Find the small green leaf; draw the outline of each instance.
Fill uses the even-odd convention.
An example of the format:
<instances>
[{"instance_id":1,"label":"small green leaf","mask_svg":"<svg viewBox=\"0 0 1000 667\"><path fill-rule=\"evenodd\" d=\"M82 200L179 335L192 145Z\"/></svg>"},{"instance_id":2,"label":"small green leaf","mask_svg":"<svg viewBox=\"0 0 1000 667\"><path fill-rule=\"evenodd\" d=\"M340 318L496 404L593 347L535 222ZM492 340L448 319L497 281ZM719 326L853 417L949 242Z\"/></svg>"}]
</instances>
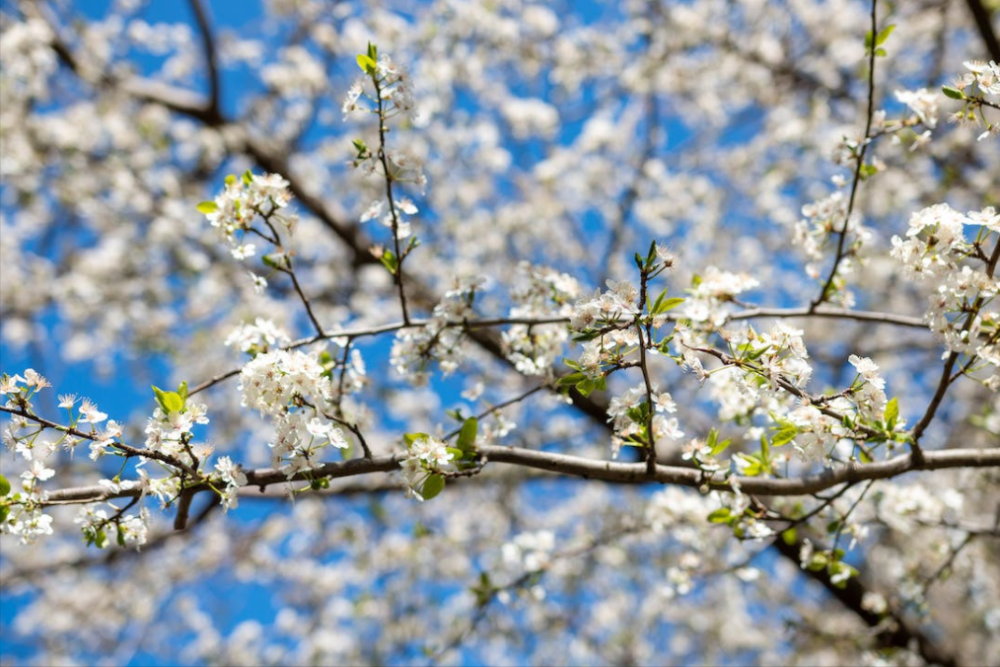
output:
<instances>
[{"instance_id":1,"label":"small green leaf","mask_svg":"<svg viewBox=\"0 0 1000 667\"><path fill-rule=\"evenodd\" d=\"M0 506L0 524L5 522L10 512L10 507L5 504Z\"/></svg>"},{"instance_id":2,"label":"small green leaf","mask_svg":"<svg viewBox=\"0 0 1000 667\"><path fill-rule=\"evenodd\" d=\"M888 401L885 411L885 422L888 430L893 430L897 422L899 415L898 397L895 397Z\"/></svg>"},{"instance_id":3,"label":"small green leaf","mask_svg":"<svg viewBox=\"0 0 1000 667\"><path fill-rule=\"evenodd\" d=\"M415 442L422 439L426 439L430 437L427 433L408 433L403 436L407 447L410 447Z\"/></svg>"},{"instance_id":4,"label":"small green leaf","mask_svg":"<svg viewBox=\"0 0 1000 667\"><path fill-rule=\"evenodd\" d=\"M883 48L877 48L875 51L875 56L878 57L886 57L887 55L887 51Z\"/></svg>"},{"instance_id":5,"label":"small green leaf","mask_svg":"<svg viewBox=\"0 0 1000 667\"><path fill-rule=\"evenodd\" d=\"M241 179L244 184L249 186L252 182L254 177L252 172L248 169L242 174Z\"/></svg>"},{"instance_id":6,"label":"small green leaf","mask_svg":"<svg viewBox=\"0 0 1000 667\"><path fill-rule=\"evenodd\" d=\"M445 486L445 480L444 476L437 474L432 474L425 481L421 491L421 495L425 500L429 500L439 495Z\"/></svg>"},{"instance_id":7,"label":"small green leaf","mask_svg":"<svg viewBox=\"0 0 1000 667\"><path fill-rule=\"evenodd\" d=\"M165 413L169 414L173 412L179 412L183 411L185 402L179 394L175 392L165 392L154 385L152 387L158 403Z\"/></svg>"},{"instance_id":8,"label":"small green leaf","mask_svg":"<svg viewBox=\"0 0 1000 667\"><path fill-rule=\"evenodd\" d=\"M196 206L197 210L202 213L206 215L213 213L218 211L218 205L213 201L203 201Z\"/></svg>"},{"instance_id":9,"label":"small green leaf","mask_svg":"<svg viewBox=\"0 0 1000 667\"><path fill-rule=\"evenodd\" d=\"M668 288L664 288L654 301L650 309L650 313L655 313L659 305L663 300L668 292Z\"/></svg>"},{"instance_id":10,"label":"small green leaf","mask_svg":"<svg viewBox=\"0 0 1000 667\"><path fill-rule=\"evenodd\" d=\"M103 549L107 544L107 537L106 532L103 530L98 530L87 535L87 543L88 545L92 544L99 548Z\"/></svg>"},{"instance_id":11,"label":"small green leaf","mask_svg":"<svg viewBox=\"0 0 1000 667\"><path fill-rule=\"evenodd\" d=\"M378 58L377 50L377 46L369 42L367 46L367 54L370 59L377 62Z\"/></svg>"},{"instance_id":12,"label":"small green leaf","mask_svg":"<svg viewBox=\"0 0 1000 667\"><path fill-rule=\"evenodd\" d=\"M822 570L826 568L828 564L828 559L825 553L815 553L805 565L806 569L814 572Z\"/></svg>"},{"instance_id":13,"label":"small green leaf","mask_svg":"<svg viewBox=\"0 0 1000 667\"><path fill-rule=\"evenodd\" d=\"M876 38L875 42L875 46L879 46L883 44L888 38L896 28L896 24L890 24L881 30Z\"/></svg>"},{"instance_id":14,"label":"small green leaf","mask_svg":"<svg viewBox=\"0 0 1000 667\"><path fill-rule=\"evenodd\" d=\"M235 183L236 183L236 176L232 174L230 174L225 177L225 181L226 185L231 185Z\"/></svg>"},{"instance_id":15,"label":"small green leaf","mask_svg":"<svg viewBox=\"0 0 1000 667\"><path fill-rule=\"evenodd\" d=\"M6 496L10 494L11 490L11 485L7 479L2 475L0 475L0 496Z\"/></svg>"},{"instance_id":16,"label":"small green leaf","mask_svg":"<svg viewBox=\"0 0 1000 667\"><path fill-rule=\"evenodd\" d=\"M679 297L674 297L672 298L666 299L659 303L658 303L653 312L655 314L661 314L675 308L683 303L686 299Z\"/></svg>"},{"instance_id":17,"label":"small green leaf","mask_svg":"<svg viewBox=\"0 0 1000 667\"><path fill-rule=\"evenodd\" d=\"M718 431L714 428L710 430L707 444L710 449L710 456L713 458L727 449L731 443L731 439L727 439L722 441L718 441Z\"/></svg>"},{"instance_id":18,"label":"small green leaf","mask_svg":"<svg viewBox=\"0 0 1000 667\"><path fill-rule=\"evenodd\" d=\"M575 386L587 379L586 373L580 372L574 372L560 378L558 382L558 386Z\"/></svg>"},{"instance_id":19,"label":"small green leaf","mask_svg":"<svg viewBox=\"0 0 1000 667\"><path fill-rule=\"evenodd\" d=\"M712 523L729 523L733 518L731 510L728 508L720 508L715 510L708 515L707 520Z\"/></svg>"},{"instance_id":20,"label":"small green leaf","mask_svg":"<svg viewBox=\"0 0 1000 667\"><path fill-rule=\"evenodd\" d=\"M284 265L285 257L283 253L270 253L262 256L262 261L265 266L274 269L282 269Z\"/></svg>"},{"instance_id":21,"label":"small green leaf","mask_svg":"<svg viewBox=\"0 0 1000 667\"><path fill-rule=\"evenodd\" d=\"M464 421L457 440L457 447L464 452L473 451L475 447L475 442L478 432L478 421L476 417L471 417Z\"/></svg>"},{"instance_id":22,"label":"small green leaf","mask_svg":"<svg viewBox=\"0 0 1000 667\"><path fill-rule=\"evenodd\" d=\"M779 430L773 436L771 443L774 447L780 447L789 443L798 435L798 430L796 426L789 422L784 422Z\"/></svg>"},{"instance_id":23,"label":"small green leaf","mask_svg":"<svg viewBox=\"0 0 1000 667\"><path fill-rule=\"evenodd\" d=\"M942 86L942 93L947 97L954 99L962 100L966 99L965 93L962 91L956 88L948 86Z\"/></svg>"},{"instance_id":24,"label":"small green leaf","mask_svg":"<svg viewBox=\"0 0 1000 667\"><path fill-rule=\"evenodd\" d=\"M787 546L794 546L797 542L797 530L794 528L789 528L781 533L781 538Z\"/></svg>"},{"instance_id":25,"label":"small green leaf","mask_svg":"<svg viewBox=\"0 0 1000 667\"><path fill-rule=\"evenodd\" d=\"M398 261L394 253L386 248L380 258L380 261L390 274L395 275L398 267Z\"/></svg>"},{"instance_id":26,"label":"small green leaf","mask_svg":"<svg viewBox=\"0 0 1000 667\"><path fill-rule=\"evenodd\" d=\"M116 531L117 535L116 539L117 543L120 547L125 547L127 546L124 533L119 527Z\"/></svg>"},{"instance_id":27,"label":"small green leaf","mask_svg":"<svg viewBox=\"0 0 1000 667\"><path fill-rule=\"evenodd\" d=\"M365 74L374 75L376 68L376 61L367 55L363 54L358 54L356 59L359 67Z\"/></svg>"}]
</instances>

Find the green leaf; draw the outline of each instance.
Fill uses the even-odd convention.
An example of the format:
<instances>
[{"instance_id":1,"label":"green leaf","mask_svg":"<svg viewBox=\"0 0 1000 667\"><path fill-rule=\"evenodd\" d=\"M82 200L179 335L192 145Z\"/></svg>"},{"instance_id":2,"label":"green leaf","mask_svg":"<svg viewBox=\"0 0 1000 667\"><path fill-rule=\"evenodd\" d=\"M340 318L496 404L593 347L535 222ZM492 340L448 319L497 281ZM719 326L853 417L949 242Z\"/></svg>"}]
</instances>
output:
<instances>
[{"instance_id":1,"label":"green leaf","mask_svg":"<svg viewBox=\"0 0 1000 667\"><path fill-rule=\"evenodd\" d=\"M794 528L789 528L781 533L781 538L787 546L794 546L797 542L797 530Z\"/></svg>"},{"instance_id":2,"label":"green leaf","mask_svg":"<svg viewBox=\"0 0 1000 667\"><path fill-rule=\"evenodd\" d=\"M891 24L881 30L878 34L875 41L875 46L879 46L883 44L888 38L896 28L896 24Z\"/></svg>"},{"instance_id":3,"label":"green leaf","mask_svg":"<svg viewBox=\"0 0 1000 667\"><path fill-rule=\"evenodd\" d=\"M444 476L437 474L433 474L428 477L423 486L421 491L421 495L425 500L429 500L439 495L445 486L445 480Z\"/></svg>"},{"instance_id":4,"label":"green leaf","mask_svg":"<svg viewBox=\"0 0 1000 667\"><path fill-rule=\"evenodd\" d=\"M398 267L398 260L392 251L385 249L380 259L380 261L390 274L395 275Z\"/></svg>"},{"instance_id":5,"label":"green leaf","mask_svg":"<svg viewBox=\"0 0 1000 667\"><path fill-rule=\"evenodd\" d=\"M230 174L225 177L225 181L226 185L231 185L235 183L237 179L236 180L236 175Z\"/></svg>"},{"instance_id":6,"label":"green leaf","mask_svg":"<svg viewBox=\"0 0 1000 667\"><path fill-rule=\"evenodd\" d=\"M732 441L731 439L726 439L724 440L715 442L711 445L710 456L714 458L715 457L720 454L724 451L731 445ZM710 430L710 434L712 433ZM717 433L716 436L717 439Z\"/></svg>"},{"instance_id":7,"label":"green leaf","mask_svg":"<svg viewBox=\"0 0 1000 667\"><path fill-rule=\"evenodd\" d=\"M735 455L747 464L742 469L742 475L750 477L760 475L766 469L757 456L740 453Z\"/></svg>"},{"instance_id":8,"label":"green leaf","mask_svg":"<svg viewBox=\"0 0 1000 667\"><path fill-rule=\"evenodd\" d=\"M367 54L370 59L377 62L378 58L377 50L377 46L369 42L367 46Z\"/></svg>"},{"instance_id":9,"label":"green leaf","mask_svg":"<svg viewBox=\"0 0 1000 667\"><path fill-rule=\"evenodd\" d=\"M806 569L814 572L822 570L828 566L828 559L825 553L815 553L805 565Z\"/></svg>"},{"instance_id":10,"label":"green leaf","mask_svg":"<svg viewBox=\"0 0 1000 667\"><path fill-rule=\"evenodd\" d=\"M478 432L478 421L476 417L471 417L464 421L457 440L457 447L464 452L475 450L475 442Z\"/></svg>"},{"instance_id":11,"label":"green leaf","mask_svg":"<svg viewBox=\"0 0 1000 667\"><path fill-rule=\"evenodd\" d=\"M407 447L410 447L415 442L422 439L426 439L430 437L427 433L408 433L403 436Z\"/></svg>"},{"instance_id":12,"label":"green leaf","mask_svg":"<svg viewBox=\"0 0 1000 667\"><path fill-rule=\"evenodd\" d=\"M185 402L183 398L177 392L165 392L154 385L152 387L158 403L165 413L169 414L173 412L180 412L184 410Z\"/></svg>"},{"instance_id":13,"label":"green leaf","mask_svg":"<svg viewBox=\"0 0 1000 667\"><path fill-rule=\"evenodd\" d=\"M2 475L0 475L0 496L6 496L10 494L11 490L11 485L7 479Z\"/></svg>"},{"instance_id":14,"label":"green leaf","mask_svg":"<svg viewBox=\"0 0 1000 667\"><path fill-rule=\"evenodd\" d=\"M899 415L898 397L895 397L888 401L885 411L885 421L887 429L891 431L893 430L897 422Z\"/></svg>"},{"instance_id":15,"label":"green leaf","mask_svg":"<svg viewBox=\"0 0 1000 667\"><path fill-rule=\"evenodd\" d=\"M942 86L942 92L947 98L962 100L966 99L966 96L964 92L956 88L948 86Z\"/></svg>"},{"instance_id":16,"label":"green leaf","mask_svg":"<svg viewBox=\"0 0 1000 667\"><path fill-rule=\"evenodd\" d=\"M650 308L650 312L655 313L657 308L664 298L665 298L669 288L664 288L660 294L657 297Z\"/></svg>"},{"instance_id":17,"label":"green leaf","mask_svg":"<svg viewBox=\"0 0 1000 667\"><path fill-rule=\"evenodd\" d=\"M252 172L248 169L242 174L241 179L244 184L249 186L252 182L254 177Z\"/></svg>"},{"instance_id":18,"label":"green leaf","mask_svg":"<svg viewBox=\"0 0 1000 667\"><path fill-rule=\"evenodd\" d=\"M285 261L285 255L282 253L270 253L262 256L262 261L265 266L274 269L282 269Z\"/></svg>"},{"instance_id":19,"label":"green leaf","mask_svg":"<svg viewBox=\"0 0 1000 667\"><path fill-rule=\"evenodd\" d=\"M119 527L116 531L117 535L116 541L120 547L127 547L124 533Z\"/></svg>"},{"instance_id":20,"label":"green leaf","mask_svg":"<svg viewBox=\"0 0 1000 667\"><path fill-rule=\"evenodd\" d=\"M675 308L683 303L686 299L679 297L674 297L672 298L666 299L658 303L654 309L653 314L660 314L666 312Z\"/></svg>"},{"instance_id":21,"label":"green leaf","mask_svg":"<svg viewBox=\"0 0 1000 667\"><path fill-rule=\"evenodd\" d=\"M213 201L203 201L196 206L197 210L202 213L207 215L218 211L218 205Z\"/></svg>"},{"instance_id":22,"label":"green leaf","mask_svg":"<svg viewBox=\"0 0 1000 667\"><path fill-rule=\"evenodd\" d=\"M359 67L363 72L369 75L374 75L376 68L376 61L369 56L364 54L358 54L356 59Z\"/></svg>"},{"instance_id":23,"label":"green leaf","mask_svg":"<svg viewBox=\"0 0 1000 667\"><path fill-rule=\"evenodd\" d=\"M558 386L575 386L588 378L584 372L574 372L560 378L558 382Z\"/></svg>"},{"instance_id":24,"label":"green leaf","mask_svg":"<svg viewBox=\"0 0 1000 667\"><path fill-rule=\"evenodd\" d=\"M10 507L5 504L0 506L0 524L5 522L10 512Z\"/></svg>"},{"instance_id":25,"label":"green leaf","mask_svg":"<svg viewBox=\"0 0 1000 667\"><path fill-rule=\"evenodd\" d=\"M879 57L883 57L887 56L887 51L883 48L877 48L875 51L875 56Z\"/></svg>"},{"instance_id":26,"label":"green leaf","mask_svg":"<svg viewBox=\"0 0 1000 667\"><path fill-rule=\"evenodd\" d=\"M715 510L708 515L707 520L712 523L729 523L733 518L731 510L728 508L720 508Z\"/></svg>"},{"instance_id":27,"label":"green leaf","mask_svg":"<svg viewBox=\"0 0 1000 667\"><path fill-rule=\"evenodd\" d=\"M586 342L595 339L601 335L599 330L595 329L588 329L578 334L574 335L573 340L575 342Z\"/></svg>"},{"instance_id":28,"label":"green leaf","mask_svg":"<svg viewBox=\"0 0 1000 667\"><path fill-rule=\"evenodd\" d=\"M774 447L780 447L789 443L798 435L798 428L793 424L789 422L783 422L779 430L774 435L772 438L771 443Z\"/></svg>"}]
</instances>

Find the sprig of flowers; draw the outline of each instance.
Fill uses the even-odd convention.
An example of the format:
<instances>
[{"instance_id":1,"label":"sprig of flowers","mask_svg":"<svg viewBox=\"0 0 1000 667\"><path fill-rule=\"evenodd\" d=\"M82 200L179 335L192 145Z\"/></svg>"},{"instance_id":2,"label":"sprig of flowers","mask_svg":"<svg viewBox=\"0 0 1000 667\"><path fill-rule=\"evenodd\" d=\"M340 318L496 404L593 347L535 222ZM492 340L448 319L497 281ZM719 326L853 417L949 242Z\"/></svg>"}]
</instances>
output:
<instances>
[{"instance_id":1,"label":"sprig of flowers","mask_svg":"<svg viewBox=\"0 0 1000 667\"><path fill-rule=\"evenodd\" d=\"M942 91L947 97L964 102L962 108L951 116L952 120L973 125L982 123L986 130L977 137L978 142L1000 133L1000 123L988 120L984 107L1000 110L1000 100L995 96L1000 96L1000 66L995 62L967 61L962 64L968 71L957 76L953 86L943 86Z\"/></svg>"},{"instance_id":2,"label":"sprig of flowers","mask_svg":"<svg viewBox=\"0 0 1000 667\"><path fill-rule=\"evenodd\" d=\"M411 234L411 223L403 216L417 214L417 207L408 198L395 196L393 183L414 183L422 192L426 185L426 180L418 160L403 151L389 151L387 144L388 122L400 116L413 117L415 110L410 77L404 68L396 63L386 54L379 54L376 45L369 43L366 53L357 55L356 60L364 75L353 83L343 104L344 118L356 112L375 114L378 119L378 148L373 152L361 138L353 140L355 156L350 163L354 168L363 168L368 174L380 170L385 180L386 199L373 202L361 218L362 222L379 217L392 231L392 249L374 246L373 253L392 276L398 292L404 322L409 323L409 314L403 282L403 264L408 255L419 245L419 239ZM405 246L400 242L409 239Z\"/></svg>"}]
</instances>

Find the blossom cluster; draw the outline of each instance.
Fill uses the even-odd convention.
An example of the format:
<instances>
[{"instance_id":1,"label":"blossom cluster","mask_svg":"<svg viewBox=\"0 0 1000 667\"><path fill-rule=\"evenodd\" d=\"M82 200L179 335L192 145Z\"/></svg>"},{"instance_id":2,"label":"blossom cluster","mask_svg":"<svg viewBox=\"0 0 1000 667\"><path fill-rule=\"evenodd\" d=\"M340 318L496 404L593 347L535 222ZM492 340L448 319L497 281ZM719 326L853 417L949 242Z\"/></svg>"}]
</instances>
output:
<instances>
[{"instance_id":1,"label":"blossom cluster","mask_svg":"<svg viewBox=\"0 0 1000 667\"><path fill-rule=\"evenodd\" d=\"M989 241L1000 243L1000 215L993 206L963 214L943 203L919 210L911 216L905 240L897 235L892 238L892 256L902 263L904 274L911 279L929 284L932 289L925 315L931 329L943 339L947 353L955 353L977 357L994 368L994 374L985 382L996 392L1000 387L1000 347L997 340L997 332L1000 327L1000 313L996 308L996 297L1000 291L1000 283L988 259ZM972 242L966 239L966 229L976 230L976 237Z\"/></svg>"},{"instance_id":2,"label":"blossom cluster","mask_svg":"<svg viewBox=\"0 0 1000 667\"><path fill-rule=\"evenodd\" d=\"M328 414L334 392L328 371L314 356L300 351L277 350L259 354L244 366L240 374L239 389L242 393L242 404L272 418L277 432L270 444L272 463L275 467L282 467L288 477L316 465L321 451L328 446L346 450L350 446L342 430Z\"/></svg>"},{"instance_id":3,"label":"blossom cluster","mask_svg":"<svg viewBox=\"0 0 1000 667\"><path fill-rule=\"evenodd\" d=\"M577 333L575 340L583 342L581 356L574 368L594 379L599 379L625 365L627 355L636 350L640 343L640 335L635 326L644 321L650 334L664 325L668 319L666 312L684 301L680 298L666 299L667 289L662 290L655 300L647 299L645 303L646 313L641 312L641 289L627 280L609 279L606 283L608 289L603 292L596 290L590 297L576 301L570 315L570 327ZM673 253L665 246L654 242L647 257L639 266L642 284L647 287L650 279L672 268L675 260ZM643 342L647 348L660 348L651 339Z\"/></svg>"},{"instance_id":4,"label":"blossom cluster","mask_svg":"<svg viewBox=\"0 0 1000 667\"><path fill-rule=\"evenodd\" d=\"M429 363L433 360L437 361L442 371L447 375L457 370L465 356L465 339L461 324L475 315L473 307L475 296L485 288L487 282L481 277L463 277L454 279L452 284L435 307L432 316L424 326L401 329L397 334L391 350L391 363L396 371L416 386L423 386L429 379Z\"/></svg>"},{"instance_id":5,"label":"blossom cluster","mask_svg":"<svg viewBox=\"0 0 1000 667\"><path fill-rule=\"evenodd\" d=\"M383 226L391 229L396 224L396 234L399 239L409 238L412 234L412 223L403 215L415 215L418 211L417 206L408 197L401 197L394 201L394 210L386 204L386 200L374 200L360 216L360 222L364 223L377 218Z\"/></svg>"},{"instance_id":6,"label":"blossom cluster","mask_svg":"<svg viewBox=\"0 0 1000 667\"><path fill-rule=\"evenodd\" d=\"M148 450L165 454L193 465L192 455L200 452L207 454L211 449L206 446L194 447L192 442L194 425L208 424L207 406L204 404L185 401L183 405L174 409L167 409L161 404L155 408L152 416L148 419L145 429L145 445ZM91 458L108 453L105 447L111 443L98 442L102 449L92 447Z\"/></svg>"},{"instance_id":7,"label":"blossom cluster","mask_svg":"<svg viewBox=\"0 0 1000 667\"><path fill-rule=\"evenodd\" d=\"M870 229L864 226L859 215L855 212L848 216L848 201L843 190L836 190L828 196L803 206L801 212L803 217L794 227L793 242L800 247L809 261L805 267L806 274L813 279L819 279L821 275L820 262L825 258L822 250L825 243L834 232L844 232L850 240L846 245L845 257L838 264L836 278L841 281L843 277L851 272L862 249L871 242L873 235ZM834 296L842 306L848 307L853 305L853 298L850 293L838 288Z\"/></svg>"},{"instance_id":8,"label":"blossom cluster","mask_svg":"<svg viewBox=\"0 0 1000 667\"><path fill-rule=\"evenodd\" d=\"M52 517L42 512L47 495L40 483L55 477L53 459L61 447L73 453L82 439L89 437L92 460L113 451L122 434L122 425L112 420L99 432L95 426L107 420L108 415L100 411L93 402L85 398L79 401L75 395L61 395L59 399L59 408L68 410L69 422L57 442L42 438L42 431L25 415L17 415L3 433L3 444L25 462L26 468L20 473L21 487L16 493L11 489L5 477L0 475L0 534L17 535L25 545L34 542L38 537L53 534ZM80 522L89 541L103 547L107 545L105 528L110 526L116 529L118 544L140 546L146 542L149 514L143 507L137 515L128 515L111 505L117 512L109 518L105 510L89 510L101 514L99 523ZM38 392L52 386L47 379L32 369L27 369L22 376L4 374L0 380L0 395L6 396L5 407L32 414L32 400ZM101 480L101 485L116 492L123 485L111 480ZM90 425L89 434L85 434L86 424ZM144 484L149 477L143 476Z\"/></svg>"},{"instance_id":9,"label":"blossom cluster","mask_svg":"<svg viewBox=\"0 0 1000 667\"><path fill-rule=\"evenodd\" d=\"M342 106L345 119L352 114L376 111L380 99L386 107L382 111L387 117L403 113L413 119L416 111L413 94L412 81L405 67L396 62L387 54L374 54L378 59L371 59L372 51L366 55L368 68L365 76L358 77L351 86ZM367 99L375 109L362 101Z\"/></svg>"},{"instance_id":10,"label":"blossom cluster","mask_svg":"<svg viewBox=\"0 0 1000 667\"><path fill-rule=\"evenodd\" d=\"M443 487L443 478L439 473L446 470L455 458L455 452L443 441L425 434L415 434L407 439L407 455L400 464L408 495L422 501L437 495Z\"/></svg>"},{"instance_id":11,"label":"blossom cluster","mask_svg":"<svg viewBox=\"0 0 1000 667\"><path fill-rule=\"evenodd\" d=\"M258 317L252 324L244 322L237 326L225 340L225 346L237 346L240 351L249 353L253 355L268 351L276 346L281 347L286 346L291 342L287 333L270 319Z\"/></svg>"},{"instance_id":12,"label":"blossom cluster","mask_svg":"<svg viewBox=\"0 0 1000 667\"><path fill-rule=\"evenodd\" d=\"M413 182L422 192L427 184L420 160L408 151L389 151L384 144L384 133L389 120L401 116L412 121L416 116L416 106L413 95L412 81L405 67L395 62L386 54L379 54L376 46L369 44L367 53L358 55L358 65L365 74L356 79L350 88L342 106L345 120L354 113L368 113L377 115L380 129L378 150L373 152L361 138L354 140L355 156L350 163L357 168L362 168L368 173L373 173L380 168L387 179L394 182Z\"/></svg>"},{"instance_id":13,"label":"blossom cluster","mask_svg":"<svg viewBox=\"0 0 1000 667\"><path fill-rule=\"evenodd\" d=\"M608 409L608 420L613 426L612 446L613 454L616 458L623 444L655 447L662 442L679 440L685 433L679 428L678 419L666 415L676 412L676 404L668 392L659 393L654 385L652 396L652 406L649 405L645 385L639 385L611 398ZM651 423L652 433L648 432Z\"/></svg>"},{"instance_id":14,"label":"blossom cluster","mask_svg":"<svg viewBox=\"0 0 1000 667\"><path fill-rule=\"evenodd\" d=\"M759 286L759 281L746 273L738 273L722 270L715 266L708 266L704 273L695 277L679 315L691 321L691 328L714 330L723 325L730 314L728 304L732 303L736 297Z\"/></svg>"},{"instance_id":15,"label":"blossom cluster","mask_svg":"<svg viewBox=\"0 0 1000 667\"><path fill-rule=\"evenodd\" d=\"M953 86L945 86L943 90L946 96L964 101L962 109L955 113L952 118L956 121L976 125L982 122L986 130L979 135L978 140L981 141L1000 132L1000 123L988 121L983 108L987 106L997 109L997 100L989 101L986 96L1000 96L1000 66L997 62L967 61L962 64L967 71L957 76Z\"/></svg>"},{"instance_id":16,"label":"blossom cluster","mask_svg":"<svg viewBox=\"0 0 1000 667\"><path fill-rule=\"evenodd\" d=\"M509 312L511 319L524 318L566 317L575 311L571 303L579 297L580 288L576 279L565 273L559 272L549 267L533 265L527 262L520 262L516 275L522 282L510 291L513 302ZM558 324L513 324L501 334L506 358L513 363L517 371L525 375L544 375L552 372L554 363L562 351L569 336L565 326Z\"/></svg>"},{"instance_id":17,"label":"blossom cluster","mask_svg":"<svg viewBox=\"0 0 1000 667\"><path fill-rule=\"evenodd\" d=\"M282 212L288 205L291 199L288 181L278 174L255 175L247 171L242 177L229 176L221 193L213 201L200 203L198 208L230 247L232 256L240 261L256 254L256 244L246 242L247 233L255 233L265 238L275 240L271 235L254 227L253 223L259 218L263 219L273 234L276 224L292 234L298 217L294 214Z\"/></svg>"},{"instance_id":18,"label":"blossom cluster","mask_svg":"<svg viewBox=\"0 0 1000 667\"><path fill-rule=\"evenodd\" d=\"M248 480L240 465L234 463L229 456L222 456L216 461L215 468L218 473L220 478L225 484L225 488L220 494L222 504L224 511L238 507L238 498L239 488L246 485Z\"/></svg>"}]
</instances>

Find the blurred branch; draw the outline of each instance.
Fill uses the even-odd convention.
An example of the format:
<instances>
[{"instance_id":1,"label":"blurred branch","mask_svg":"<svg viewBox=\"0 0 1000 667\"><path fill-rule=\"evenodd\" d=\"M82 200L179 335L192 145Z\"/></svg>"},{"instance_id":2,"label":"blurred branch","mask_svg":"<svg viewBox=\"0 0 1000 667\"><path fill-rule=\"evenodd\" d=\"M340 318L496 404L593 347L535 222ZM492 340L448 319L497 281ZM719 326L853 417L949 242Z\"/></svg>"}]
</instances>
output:
<instances>
[{"instance_id":1,"label":"blurred branch","mask_svg":"<svg viewBox=\"0 0 1000 667\"><path fill-rule=\"evenodd\" d=\"M967 4L990 59L996 62L1000 63L1000 42L993 26L992 16L997 10L988 10L983 4L981 0L967 0Z\"/></svg>"},{"instance_id":2,"label":"blurred branch","mask_svg":"<svg viewBox=\"0 0 1000 667\"><path fill-rule=\"evenodd\" d=\"M202 48L206 63L209 86L209 93L208 112L215 116L220 117L220 87L217 58L213 32L205 8L200 0L190 0L190 5L200 32L202 43Z\"/></svg>"},{"instance_id":3,"label":"blurred branch","mask_svg":"<svg viewBox=\"0 0 1000 667\"><path fill-rule=\"evenodd\" d=\"M1000 449L958 449L925 452L923 464L918 468L910 454L897 456L887 460L868 464L851 463L839 468L797 478L769 478L733 476L726 479L715 479L698 469L673 466L656 465L653 475L648 474L646 463L623 463L513 447L486 445L477 448L478 454L487 461L543 470L558 474L624 484L643 484L651 482L722 491L731 491L738 486L742 493L763 496L797 496L815 494L842 484L867 480L892 478L918 469L924 471L953 468L1000 468ZM329 463L289 476L281 469L259 469L246 472L249 487L257 487L262 490L271 485L295 481L308 481L320 478L342 478L397 470L406 456L400 454ZM103 486L96 485L50 491L42 504L84 503L140 495L139 489L123 489L113 493ZM205 483L187 488L193 493L210 489Z\"/></svg>"},{"instance_id":4,"label":"blurred branch","mask_svg":"<svg viewBox=\"0 0 1000 667\"><path fill-rule=\"evenodd\" d=\"M858 617L867 625L877 631L876 638L880 646L907 649L914 640L921 656L928 664L935 664L944 667L955 667L958 663L957 657L939 646L919 628L907 622L900 612L890 610L884 614L879 614L867 608L864 602L865 595L870 590L856 577L850 577L842 588L832 583L828 574L823 570L815 572L804 570L803 574L824 587L827 592ZM782 538L774 540L772 547L780 554L798 567L802 541L798 539L789 544ZM928 458L933 453L927 453Z\"/></svg>"}]
</instances>

